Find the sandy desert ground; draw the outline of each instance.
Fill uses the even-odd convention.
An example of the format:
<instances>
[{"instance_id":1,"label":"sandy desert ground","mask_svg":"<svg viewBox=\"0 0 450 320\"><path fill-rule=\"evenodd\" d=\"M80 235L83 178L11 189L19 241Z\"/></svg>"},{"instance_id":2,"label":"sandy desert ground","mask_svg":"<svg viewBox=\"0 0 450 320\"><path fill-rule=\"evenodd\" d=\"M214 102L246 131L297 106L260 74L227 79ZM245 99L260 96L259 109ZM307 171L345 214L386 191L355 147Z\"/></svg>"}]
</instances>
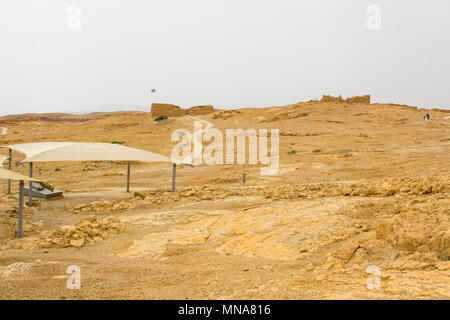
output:
<instances>
[{"instance_id":1,"label":"sandy desert ground","mask_svg":"<svg viewBox=\"0 0 450 320\"><path fill-rule=\"evenodd\" d=\"M221 110L200 117L224 132L228 128L280 129L280 170L277 176L260 176L261 165L180 166L177 171L177 191L171 194L171 164L132 163L131 193L125 193L126 165L120 162L35 163L35 175L65 192L63 199L41 201L37 207L25 209L25 238L16 239L17 219L17 183L13 183L13 195L6 195L6 182L0 184L0 298L5 299L450 299L450 111L432 109L430 121L423 121L423 110L401 105L320 103L315 101L262 109ZM186 116L156 122L150 113L122 112L85 115L40 114L0 117L0 127L8 129L0 137L2 145L42 141L68 141L117 142L169 156L175 143L170 140L171 133L180 127L193 132L193 118ZM74 264L81 268L81 290L68 290L66 268ZM380 273L380 289L368 289L369 266L378 266ZM27 166L14 166L25 156L14 153L13 170L27 174ZM246 184L242 183L242 173L248 174Z\"/></svg>"}]
</instances>

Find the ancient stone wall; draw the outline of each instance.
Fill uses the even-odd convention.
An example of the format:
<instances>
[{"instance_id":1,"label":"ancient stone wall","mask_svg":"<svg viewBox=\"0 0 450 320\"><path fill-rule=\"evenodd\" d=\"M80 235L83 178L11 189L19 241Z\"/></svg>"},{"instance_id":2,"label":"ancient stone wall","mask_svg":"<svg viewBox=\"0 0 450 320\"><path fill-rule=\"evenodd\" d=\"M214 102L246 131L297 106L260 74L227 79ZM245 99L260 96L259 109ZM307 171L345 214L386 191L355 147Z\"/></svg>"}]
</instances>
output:
<instances>
[{"instance_id":1,"label":"ancient stone wall","mask_svg":"<svg viewBox=\"0 0 450 320\"><path fill-rule=\"evenodd\" d=\"M345 100L346 103L353 103L366 104L370 104L370 95L366 95L362 96L358 96L350 97L346 99Z\"/></svg>"},{"instance_id":2,"label":"ancient stone wall","mask_svg":"<svg viewBox=\"0 0 450 320\"><path fill-rule=\"evenodd\" d=\"M166 104L154 103L153 102L151 112L153 117L164 116L171 117L175 117L182 116L185 114L185 110L182 109L178 106L170 104Z\"/></svg>"},{"instance_id":3,"label":"ancient stone wall","mask_svg":"<svg viewBox=\"0 0 450 320\"><path fill-rule=\"evenodd\" d=\"M186 115L203 115L208 114L214 112L214 109L212 105L200 106L195 106L188 109L183 109L178 106L170 104L153 103L152 105L151 112L153 117L165 116L170 117L178 117Z\"/></svg>"},{"instance_id":4,"label":"ancient stone wall","mask_svg":"<svg viewBox=\"0 0 450 320\"><path fill-rule=\"evenodd\" d=\"M207 105L203 106L195 106L188 109L187 110L187 114L190 115L205 115L214 112L214 109L212 105Z\"/></svg>"},{"instance_id":5,"label":"ancient stone wall","mask_svg":"<svg viewBox=\"0 0 450 320\"><path fill-rule=\"evenodd\" d=\"M337 97L335 97L327 95L323 95L320 101L320 102L324 102L339 103L343 103L344 101L340 95Z\"/></svg>"},{"instance_id":6,"label":"ancient stone wall","mask_svg":"<svg viewBox=\"0 0 450 320\"><path fill-rule=\"evenodd\" d=\"M344 100L340 94L338 97L335 97L327 95L323 95L320 101L321 102L341 103L351 103L370 104L370 95L358 96L350 97Z\"/></svg>"}]
</instances>

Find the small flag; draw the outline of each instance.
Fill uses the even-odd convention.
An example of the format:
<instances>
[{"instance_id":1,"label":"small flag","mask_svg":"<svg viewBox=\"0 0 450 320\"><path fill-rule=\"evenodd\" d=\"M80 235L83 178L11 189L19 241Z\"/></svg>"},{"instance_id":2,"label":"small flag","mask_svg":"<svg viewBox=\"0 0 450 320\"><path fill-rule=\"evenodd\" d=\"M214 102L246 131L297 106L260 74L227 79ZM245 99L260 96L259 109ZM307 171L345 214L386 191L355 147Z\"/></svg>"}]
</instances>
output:
<instances>
[{"instance_id":1,"label":"small flag","mask_svg":"<svg viewBox=\"0 0 450 320\"><path fill-rule=\"evenodd\" d=\"M156 91L156 89L151 89L151 93L155 93Z\"/></svg>"}]
</instances>

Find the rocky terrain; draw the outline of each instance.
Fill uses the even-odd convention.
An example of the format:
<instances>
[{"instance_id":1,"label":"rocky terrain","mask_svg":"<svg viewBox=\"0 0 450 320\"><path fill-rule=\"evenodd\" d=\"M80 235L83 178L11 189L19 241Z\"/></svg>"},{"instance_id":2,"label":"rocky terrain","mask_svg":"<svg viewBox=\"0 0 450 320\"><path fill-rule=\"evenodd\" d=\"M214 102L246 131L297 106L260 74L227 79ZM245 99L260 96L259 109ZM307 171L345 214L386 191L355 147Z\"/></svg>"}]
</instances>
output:
<instances>
[{"instance_id":1,"label":"rocky terrain","mask_svg":"<svg viewBox=\"0 0 450 320\"><path fill-rule=\"evenodd\" d=\"M348 98L325 96L320 100L261 109L217 110L196 116L180 115L156 122L153 114L134 112L106 113L77 116L62 114L34 114L0 118L0 127L9 129L0 138L3 145L42 141L85 141L115 143L148 150L169 156L177 142L171 141L171 133L181 128L194 132L194 120L201 119L225 133L225 129L280 129L280 171L274 176L260 175L261 164L178 166L176 193L170 193L172 165L157 163L132 163L130 194L125 192L126 162L113 162L35 163L35 176L64 191L64 198L41 201L32 208L25 208L24 238L17 240L17 183L13 183L12 194L6 196L6 181L0 184L0 295L4 299L365 299L450 299L450 112L445 110L422 110L409 106L389 104L370 104L370 96ZM67 268L72 265L81 267L81 290L70 290L66 288ZM25 156L13 153L13 170L27 175L27 166L15 164ZM371 287L374 276L378 276L380 286ZM423 121L424 112L430 112L431 120Z\"/></svg>"}]
</instances>

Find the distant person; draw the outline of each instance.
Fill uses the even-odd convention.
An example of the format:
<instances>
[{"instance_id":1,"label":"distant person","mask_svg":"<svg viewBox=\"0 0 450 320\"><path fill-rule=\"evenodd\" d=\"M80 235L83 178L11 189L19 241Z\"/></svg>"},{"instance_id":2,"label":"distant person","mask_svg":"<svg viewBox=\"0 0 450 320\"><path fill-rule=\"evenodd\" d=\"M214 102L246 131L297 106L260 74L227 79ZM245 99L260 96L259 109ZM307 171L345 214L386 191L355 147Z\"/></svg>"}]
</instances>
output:
<instances>
[{"instance_id":1,"label":"distant person","mask_svg":"<svg viewBox=\"0 0 450 320\"><path fill-rule=\"evenodd\" d=\"M426 114L423 115L423 120L426 120Z\"/></svg>"},{"instance_id":2,"label":"distant person","mask_svg":"<svg viewBox=\"0 0 450 320\"><path fill-rule=\"evenodd\" d=\"M428 113L426 114L427 120L430 120L430 114Z\"/></svg>"}]
</instances>

